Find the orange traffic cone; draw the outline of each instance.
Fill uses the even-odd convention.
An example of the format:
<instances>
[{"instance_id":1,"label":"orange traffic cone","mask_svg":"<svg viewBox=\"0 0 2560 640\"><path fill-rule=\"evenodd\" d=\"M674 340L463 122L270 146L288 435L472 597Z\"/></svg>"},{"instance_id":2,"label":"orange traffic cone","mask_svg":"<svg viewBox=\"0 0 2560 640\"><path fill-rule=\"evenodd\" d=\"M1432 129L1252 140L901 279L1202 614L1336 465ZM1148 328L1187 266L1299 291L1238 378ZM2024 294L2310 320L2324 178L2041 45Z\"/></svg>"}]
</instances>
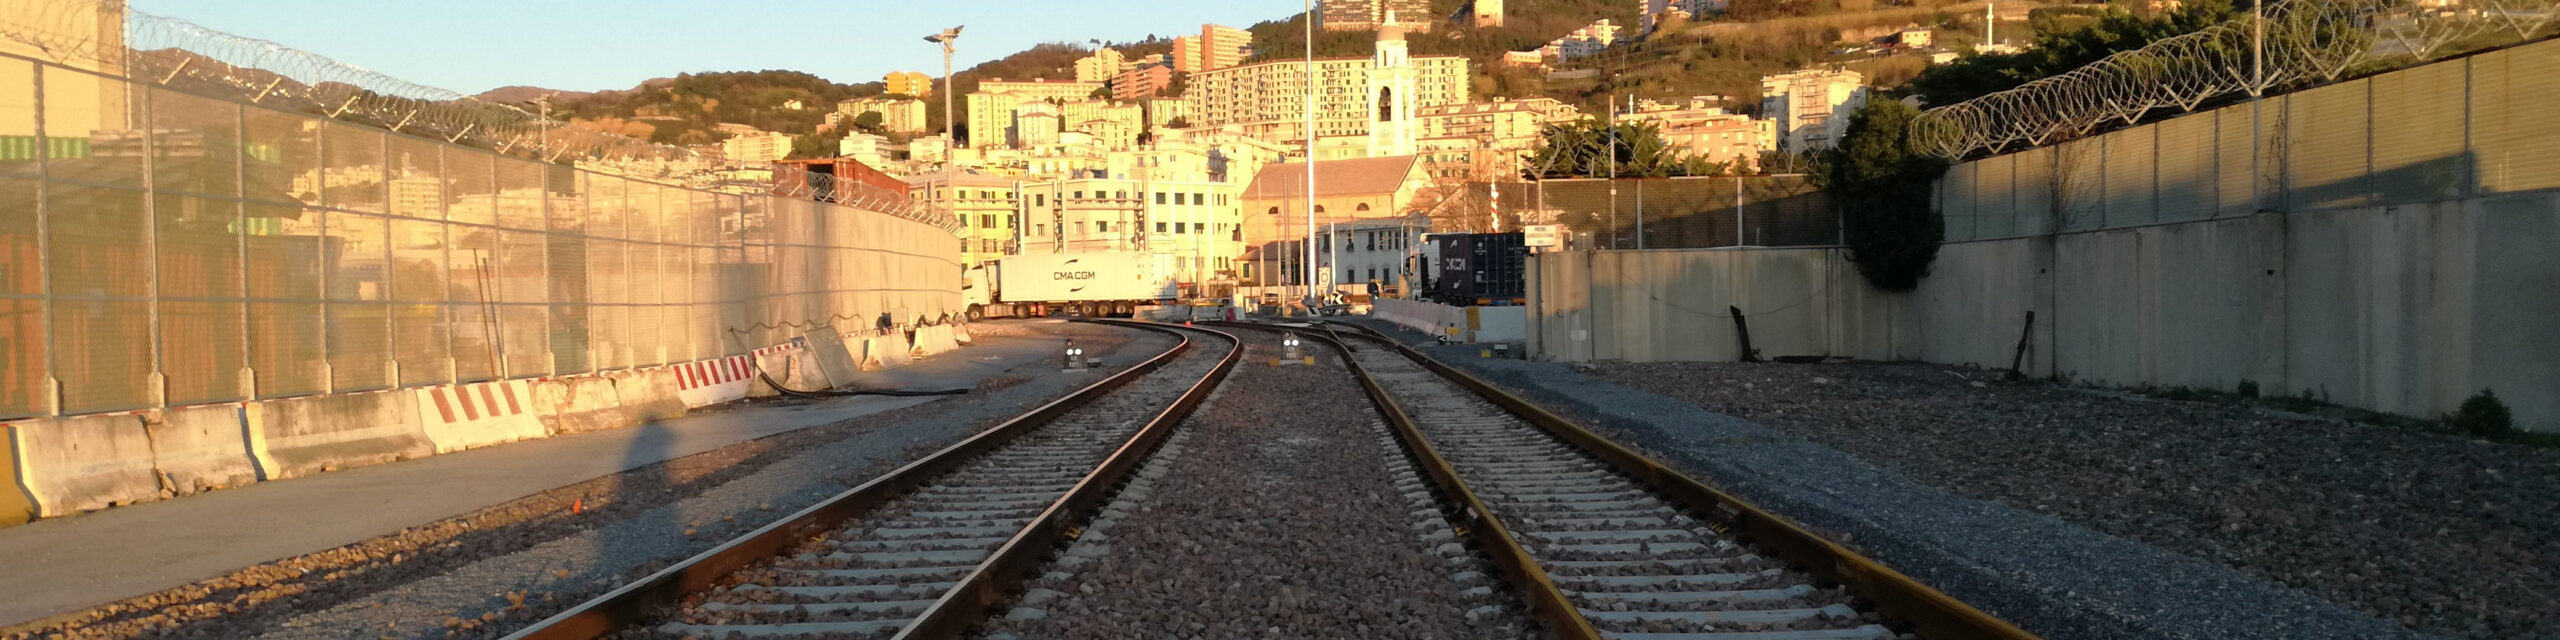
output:
<instances>
[{"instance_id":1,"label":"orange traffic cone","mask_svg":"<svg viewBox=\"0 0 2560 640\"><path fill-rule=\"evenodd\" d=\"M582 514L583 510L583 498L573 499L572 511L573 515Z\"/></svg>"}]
</instances>

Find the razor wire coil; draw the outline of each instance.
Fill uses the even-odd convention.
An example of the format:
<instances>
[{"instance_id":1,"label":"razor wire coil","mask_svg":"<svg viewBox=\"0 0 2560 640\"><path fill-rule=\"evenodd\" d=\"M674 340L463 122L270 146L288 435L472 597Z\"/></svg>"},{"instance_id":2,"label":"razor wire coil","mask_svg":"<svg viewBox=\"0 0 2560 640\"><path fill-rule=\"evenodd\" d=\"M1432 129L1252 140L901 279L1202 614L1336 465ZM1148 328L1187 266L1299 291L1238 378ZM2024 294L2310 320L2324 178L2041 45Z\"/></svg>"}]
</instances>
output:
<instances>
[{"instance_id":1,"label":"razor wire coil","mask_svg":"<svg viewBox=\"0 0 2560 640\"><path fill-rule=\"evenodd\" d=\"M2155 114L2190 112L2215 98L2338 79L2363 63L2386 56L2405 55L2422 61L2440 57L2486 37L2529 39L2560 23L2560 0L2282 0L2265 4L2262 19L2245 15L2195 32L2157 41L2141 49L2121 52L2074 70L1967 101L1926 110L1913 131L1917 147L1950 158L2015 150L2083 137L2105 126L2132 124Z\"/></svg>"}]
</instances>

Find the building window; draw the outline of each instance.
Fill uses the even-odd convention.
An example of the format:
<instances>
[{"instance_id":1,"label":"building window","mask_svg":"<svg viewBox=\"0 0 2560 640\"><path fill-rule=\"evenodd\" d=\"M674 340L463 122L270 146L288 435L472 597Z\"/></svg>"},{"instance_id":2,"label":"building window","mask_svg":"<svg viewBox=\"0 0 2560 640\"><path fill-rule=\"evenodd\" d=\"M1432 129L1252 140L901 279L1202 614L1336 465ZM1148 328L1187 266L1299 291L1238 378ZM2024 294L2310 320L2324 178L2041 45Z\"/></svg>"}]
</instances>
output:
<instances>
[{"instance_id":1,"label":"building window","mask_svg":"<svg viewBox=\"0 0 2560 640\"><path fill-rule=\"evenodd\" d=\"M1045 194L1035 194L1035 206L1045 206Z\"/></svg>"},{"instance_id":2,"label":"building window","mask_svg":"<svg viewBox=\"0 0 2560 640\"><path fill-rule=\"evenodd\" d=\"M1199 205L1207 204L1205 194L1194 192L1192 195L1192 204Z\"/></svg>"},{"instance_id":3,"label":"building window","mask_svg":"<svg viewBox=\"0 0 2560 640\"><path fill-rule=\"evenodd\" d=\"M1109 230L1108 221L1094 221L1094 227L1096 232L1106 232Z\"/></svg>"},{"instance_id":4,"label":"building window","mask_svg":"<svg viewBox=\"0 0 2560 640\"><path fill-rule=\"evenodd\" d=\"M1073 192L1073 197L1079 200L1084 199L1084 192L1080 190Z\"/></svg>"},{"instance_id":5,"label":"building window","mask_svg":"<svg viewBox=\"0 0 2560 640\"><path fill-rule=\"evenodd\" d=\"M1165 233L1166 231L1167 223L1163 222L1157 222L1155 225L1155 233Z\"/></svg>"},{"instance_id":6,"label":"building window","mask_svg":"<svg viewBox=\"0 0 2560 640\"><path fill-rule=\"evenodd\" d=\"M1155 192L1155 204L1160 205L1167 204L1167 194L1164 192Z\"/></svg>"},{"instance_id":7,"label":"building window","mask_svg":"<svg viewBox=\"0 0 2560 640\"><path fill-rule=\"evenodd\" d=\"M1370 210L1368 203L1360 203L1355 207L1355 212L1366 212Z\"/></svg>"}]
</instances>

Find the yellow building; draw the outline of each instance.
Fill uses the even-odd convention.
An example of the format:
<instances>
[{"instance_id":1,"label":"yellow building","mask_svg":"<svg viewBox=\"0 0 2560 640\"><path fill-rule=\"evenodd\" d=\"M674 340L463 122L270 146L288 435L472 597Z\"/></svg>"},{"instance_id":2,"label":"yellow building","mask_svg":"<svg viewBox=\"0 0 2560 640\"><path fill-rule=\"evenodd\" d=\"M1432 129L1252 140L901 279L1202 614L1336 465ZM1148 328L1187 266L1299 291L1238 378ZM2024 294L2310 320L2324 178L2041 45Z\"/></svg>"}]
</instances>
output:
<instances>
[{"instance_id":1,"label":"yellow building","mask_svg":"<svg viewBox=\"0 0 2560 640\"><path fill-rule=\"evenodd\" d=\"M1303 60L1266 62L1198 73L1191 78L1188 97L1198 103L1200 114L1193 124L1212 126L1237 126L1246 134L1280 143L1302 143L1307 139L1303 121L1309 82L1309 64ZM1317 93L1316 133L1318 137L1345 136L1367 138L1374 116L1370 87L1374 58L1332 58L1315 60L1313 79ZM1470 94L1469 62L1462 56L1425 56L1406 58L1414 76L1410 102L1417 108L1465 102Z\"/></svg>"},{"instance_id":2,"label":"yellow building","mask_svg":"<svg viewBox=\"0 0 2560 640\"><path fill-rule=\"evenodd\" d=\"M1068 102L1085 100L1095 91L1102 88L1102 83L1071 81L1006 81L995 79L981 82L977 92L969 94L967 104L968 144L978 147L1004 147L1011 143L1015 110L1026 102Z\"/></svg>"},{"instance_id":3,"label":"yellow building","mask_svg":"<svg viewBox=\"0 0 2560 640\"><path fill-rule=\"evenodd\" d=\"M1021 203L1018 197L1028 189L1023 182L1015 179L969 173L944 172L907 177L910 197L921 204L949 211L963 225L959 233L964 269L974 268L997 259L1013 248Z\"/></svg>"},{"instance_id":4,"label":"yellow building","mask_svg":"<svg viewBox=\"0 0 2560 640\"><path fill-rule=\"evenodd\" d=\"M1107 82L1120 72L1125 65L1124 55L1119 51L1109 48L1097 49L1091 56L1077 60L1074 66L1077 82Z\"/></svg>"},{"instance_id":5,"label":"yellow building","mask_svg":"<svg viewBox=\"0 0 2560 640\"><path fill-rule=\"evenodd\" d=\"M925 73L906 71L888 73L884 79L887 93L922 98L933 94L933 79Z\"/></svg>"},{"instance_id":6,"label":"yellow building","mask_svg":"<svg viewBox=\"0 0 2560 640\"><path fill-rule=\"evenodd\" d=\"M921 133L928 128L927 108L924 102L891 94L838 102L836 115L829 118L830 123L840 123L849 128L851 121L865 113L876 112L882 115L882 130L886 132L910 134Z\"/></svg>"},{"instance_id":7,"label":"yellow building","mask_svg":"<svg viewBox=\"0 0 2560 640\"><path fill-rule=\"evenodd\" d=\"M0 52L97 73L104 76L51 70L44 78L45 136L48 144L81 144L99 134L140 128L140 114L131 108L142 103L136 89L119 79L125 74L124 7L121 2L99 2L92 6L58 2L37 2L0 5L0 31L12 35L0 38ZM33 64L16 60L0 60L0 90L17 99L0 102L0 136L34 136L37 118L33 112L35 73Z\"/></svg>"},{"instance_id":8,"label":"yellow building","mask_svg":"<svg viewBox=\"0 0 2560 640\"><path fill-rule=\"evenodd\" d=\"M1105 151L1119 151L1135 148L1139 134L1147 128L1145 108L1135 104L1121 104L1099 100L1087 100L1061 104L1062 131L1081 132L1091 135L1096 146Z\"/></svg>"}]
</instances>

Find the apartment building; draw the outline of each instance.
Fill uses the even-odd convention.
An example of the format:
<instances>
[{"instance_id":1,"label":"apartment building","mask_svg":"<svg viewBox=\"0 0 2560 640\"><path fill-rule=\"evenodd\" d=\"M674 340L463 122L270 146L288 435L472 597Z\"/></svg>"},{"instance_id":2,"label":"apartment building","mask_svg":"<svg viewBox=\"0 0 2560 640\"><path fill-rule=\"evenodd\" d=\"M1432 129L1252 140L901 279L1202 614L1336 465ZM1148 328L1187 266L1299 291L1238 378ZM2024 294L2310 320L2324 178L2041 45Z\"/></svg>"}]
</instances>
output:
<instances>
[{"instance_id":1,"label":"apartment building","mask_svg":"<svg viewBox=\"0 0 2560 640\"><path fill-rule=\"evenodd\" d=\"M1439 180L1511 179L1524 169L1522 157L1542 144L1543 126L1575 120L1583 116L1576 108L1553 99L1537 98L1533 99L1442 105L1422 108L1419 113L1419 152L1423 158L1425 173Z\"/></svg>"},{"instance_id":2,"label":"apartment building","mask_svg":"<svg viewBox=\"0 0 2560 640\"><path fill-rule=\"evenodd\" d=\"M1182 36L1174 39L1173 69L1190 74L1234 66L1252 54L1250 33L1240 29L1211 24L1203 24L1199 36Z\"/></svg>"},{"instance_id":3,"label":"apartment building","mask_svg":"<svg viewBox=\"0 0 2560 640\"><path fill-rule=\"evenodd\" d=\"M1123 70L1125 60L1122 52L1109 48L1102 48L1097 50L1090 56L1078 60L1074 65L1077 82L1107 82Z\"/></svg>"},{"instance_id":4,"label":"apartment building","mask_svg":"<svg viewBox=\"0 0 2560 640\"><path fill-rule=\"evenodd\" d=\"M1066 81L1009 81L991 79L980 83L979 90L968 95L969 144L982 147L1000 147L1014 144L1014 116L1017 108L1028 102L1065 102L1086 100L1104 85L1096 82Z\"/></svg>"},{"instance_id":5,"label":"apartment building","mask_svg":"<svg viewBox=\"0 0 2560 640\"><path fill-rule=\"evenodd\" d=\"M1059 106L1048 102L1031 101L1020 104L1015 109L1009 146L1016 149L1057 144L1062 127Z\"/></svg>"},{"instance_id":6,"label":"apartment building","mask_svg":"<svg viewBox=\"0 0 2560 640\"><path fill-rule=\"evenodd\" d=\"M1727 163L1738 171L1757 165L1762 152L1776 150L1776 122L1727 112L1720 106L1722 96L1698 96L1683 102L1664 103L1647 100L1632 111L1617 115L1618 121L1651 123L1657 127L1665 141L1685 155L1702 156L1710 161Z\"/></svg>"},{"instance_id":7,"label":"apartment building","mask_svg":"<svg viewBox=\"0 0 2560 640\"><path fill-rule=\"evenodd\" d=\"M767 163L780 160L788 156L793 146L792 136L783 133L757 131L752 133L736 134L722 141L722 151L725 158L732 163Z\"/></svg>"},{"instance_id":8,"label":"apartment building","mask_svg":"<svg viewBox=\"0 0 2560 640\"><path fill-rule=\"evenodd\" d=\"M1774 121L1777 150L1792 153L1830 149L1845 133L1851 114L1865 105L1869 94L1862 73L1844 70L1810 69L1762 78L1762 115Z\"/></svg>"},{"instance_id":9,"label":"apartment building","mask_svg":"<svg viewBox=\"0 0 2560 640\"><path fill-rule=\"evenodd\" d=\"M1016 236L1015 227L1020 221L1022 191L1030 190L1020 180L998 176L946 171L907 177L910 198L916 202L949 211L963 227L958 231L964 269L995 261L1014 247Z\"/></svg>"},{"instance_id":10,"label":"apartment building","mask_svg":"<svg viewBox=\"0 0 2560 640\"><path fill-rule=\"evenodd\" d=\"M899 71L887 74L884 78L887 93L921 98L933 95L933 78L921 72Z\"/></svg>"},{"instance_id":11,"label":"apartment building","mask_svg":"<svg viewBox=\"0 0 2560 640\"><path fill-rule=\"evenodd\" d=\"M1693 17L1701 16L1711 12L1719 12L1724 10L1728 4L1726 0L1637 0L1641 8L1642 22L1640 26L1643 32L1650 33L1656 29L1663 15L1674 11Z\"/></svg>"},{"instance_id":12,"label":"apartment building","mask_svg":"<svg viewBox=\"0 0 2560 640\"><path fill-rule=\"evenodd\" d=\"M1126 101L1136 101L1154 97L1161 93L1171 84L1173 69L1160 65L1143 65L1120 72L1111 81L1112 94L1115 99Z\"/></svg>"},{"instance_id":13,"label":"apartment building","mask_svg":"<svg viewBox=\"0 0 2560 640\"><path fill-rule=\"evenodd\" d=\"M1417 31L1430 32L1437 21L1429 0L1319 0L1319 28L1328 31L1362 31L1375 29L1389 21L1391 17Z\"/></svg>"},{"instance_id":14,"label":"apartment building","mask_svg":"<svg viewBox=\"0 0 2560 640\"><path fill-rule=\"evenodd\" d=\"M1050 181L1028 188L1027 218L1019 229L1022 253L1134 252L1169 257L1176 268L1175 278L1187 287L1232 277L1242 250L1240 193L1245 185L1231 183L1145 179L1077 178Z\"/></svg>"},{"instance_id":15,"label":"apartment building","mask_svg":"<svg viewBox=\"0 0 2560 640\"><path fill-rule=\"evenodd\" d=\"M882 114L882 130L886 132L912 134L924 132L928 128L927 107L923 101L891 94L844 101L837 104L836 113L830 115L829 123L849 127L851 121L864 113L875 112Z\"/></svg>"},{"instance_id":16,"label":"apartment building","mask_svg":"<svg viewBox=\"0 0 2560 640\"><path fill-rule=\"evenodd\" d=\"M1317 94L1315 136L1366 138L1375 115L1370 76L1375 58L1323 58L1310 63L1302 60L1264 62L1205 72L1192 77L1187 97L1198 102L1200 114L1193 124L1212 126L1237 126L1244 134L1283 144L1303 144L1307 139L1304 112L1311 82ZM1412 70L1412 90L1406 93L1415 109L1465 102L1470 96L1469 62L1462 56L1421 56L1406 59Z\"/></svg>"},{"instance_id":17,"label":"apartment building","mask_svg":"<svg viewBox=\"0 0 2560 640\"><path fill-rule=\"evenodd\" d=\"M1138 135L1146 129L1145 108L1136 104L1124 104L1101 100L1085 100L1060 104L1061 132L1079 132L1092 136L1092 144L1102 151L1114 151L1130 149L1136 146Z\"/></svg>"},{"instance_id":18,"label":"apartment building","mask_svg":"<svg viewBox=\"0 0 2560 640\"><path fill-rule=\"evenodd\" d=\"M1622 28L1606 18L1571 32L1538 49L1543 58L1563 62L1599 53L1618 42Z\"/></svg>"},{"instance_id":19,"label":"apartment building","mask_svg":"<svg viewBox=\"0 0 2560 640\"><path fill-rule=\"evenodd\" d=\"M1201 119L1196 101L1183 97L1159 97L1144 101L1149 125L1158 128L1171 127L1174 120L1181 120L1186 124L1197 124Z\"/></svg>"}]
</instances>

